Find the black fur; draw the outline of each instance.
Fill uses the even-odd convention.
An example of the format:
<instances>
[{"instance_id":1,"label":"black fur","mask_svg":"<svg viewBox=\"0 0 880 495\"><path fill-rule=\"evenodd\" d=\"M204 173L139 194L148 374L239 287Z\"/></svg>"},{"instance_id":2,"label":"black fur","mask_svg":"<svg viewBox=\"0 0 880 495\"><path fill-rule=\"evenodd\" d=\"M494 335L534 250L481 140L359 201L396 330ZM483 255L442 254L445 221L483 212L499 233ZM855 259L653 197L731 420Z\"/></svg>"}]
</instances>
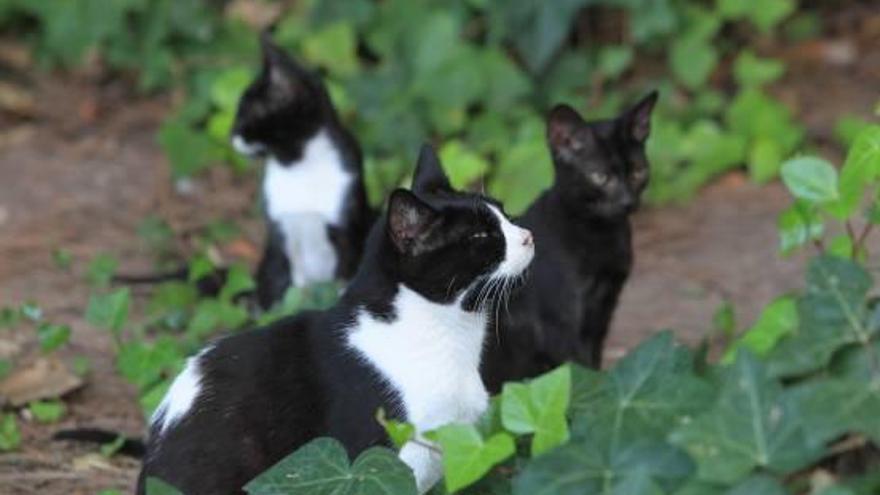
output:
<instances>
[{"instance_id":1,"label":"black fur","mask_svg":"<svg viewBox=\"0 0 880 495\"><path fill-rule=\"evenodd\" d=\"M648 182L648 164L644 145L650 130L650 117L658 94L654 92L613 120L586 122L569 106L557 106L548 116L547 137L555 168L555 183L517 220L518 224L531 230L535 238L536 252L527 284L510 300L509 311L500 315L498 336L489 335L482 373L488 389L496 393L504 382L533 377L567 361L573 361L595 368L601 366L603 346L621 290L630 272L633 261L629 215L638 207L639 199Z\"/></svg>"},{"instance_id":2,"label":"black fur","mask_svg":"<svg viewBox=\"0 0 880 495\"><path fill-rule=\"evenodd\" d=\"M240 100L232 132L232 136L241 136L251 145L256 146L260 155L273 157L281 164L292 164L301 158L305 144L321 130L326 131L340 155L345 169L354 176L343 210L341 225L328 228L328 235L337 254L336 278L347 280L354 274L364 248L364 241L377 214L368 204L363 182L362 154L358 142L343 125L320 77L297 63L272 42L265 32L261 38L263 65L258 76L245 91ZM257 271L257 300L265 310L281 299L290 284L290 261L285 253L283 236L270 217L264 254Z\"/></svg>"},{"instance_id":3,"label":"black fur","mask_svg":"<svg viewBox=\"0 0 880 495\"><path fill-rule=\"evenodd\" d=\"M197 358L202 371L201 392L186 415L162 434L153 426L137 492L143 494L147 476L159 477L189 495L239 493L245 483L306 442L318 436L332 436L341 441L352 455L370 446L387 444L386 434L373 417L380 406L394 418L405 419L396 390L368 363L355 354L346 344L347 328L363 308L382 319L395 319L393 300L401 283L436 302L450 302L495 268L504 257L504 241L496 219L478 195L453 192L447 185L432 150L425 149L420 158L413 192L398 190L391 194L388 211L371 230L362 264L337 306L324 312L305 312L263 328L221 339Z\"/></svg>"}]
</instances>

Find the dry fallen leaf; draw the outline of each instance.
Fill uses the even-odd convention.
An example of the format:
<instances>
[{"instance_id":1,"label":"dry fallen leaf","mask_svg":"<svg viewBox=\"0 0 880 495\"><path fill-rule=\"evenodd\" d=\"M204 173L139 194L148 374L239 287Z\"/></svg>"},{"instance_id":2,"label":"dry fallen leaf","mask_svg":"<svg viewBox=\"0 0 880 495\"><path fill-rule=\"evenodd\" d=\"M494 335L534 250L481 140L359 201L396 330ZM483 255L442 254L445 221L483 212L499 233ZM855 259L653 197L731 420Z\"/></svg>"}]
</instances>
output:
<instances>
[{"instance_id":1,"label":"dry fallen leaf","mask_svg":"<svg viewBox=\"0 0 880 495\"><path fill-rule=\"evenodd\" d=\"M56 398L60 397L82 386L84 381L69 369L65 363L55 356L39 357L32 361L21 365L0 383L0 403L7 403L15 407L21 407L32 401Z\"/></svg>"}]
</instances>

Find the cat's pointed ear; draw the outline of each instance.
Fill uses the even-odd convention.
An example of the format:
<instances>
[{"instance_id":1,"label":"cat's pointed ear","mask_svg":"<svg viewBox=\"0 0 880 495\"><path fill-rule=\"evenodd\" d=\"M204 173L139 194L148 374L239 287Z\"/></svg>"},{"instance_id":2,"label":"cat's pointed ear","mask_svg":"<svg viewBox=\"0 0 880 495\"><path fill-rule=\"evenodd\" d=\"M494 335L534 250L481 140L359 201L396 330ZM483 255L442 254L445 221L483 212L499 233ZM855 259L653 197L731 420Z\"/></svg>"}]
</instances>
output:
<instances>
[{"instance_id":1,"label":"cat's pointed ear","mask_svg":"<svg viewBox=\"0 0 880 495\"><path fill-rule=\"evenodd\" d=\"M451 185L443 169L440 161L432 145L426 143L421 148L416 167L412 183L412 191L419 193L428 193L446 190L452 190Z\"/></svg>"},{"instance_id":2,"label":"cat's pointed ear","mask_svg":"<svg viewBox=\"0 0 880 495\"><path fill-rule=\"evenodd\" d=\"M300 85L296 78L289 72L288 67L294 65L293 61L284 51L284 50L274 43L267 31L263 31L260 36L260 40L263 62L263 71L266 78L271 96L278 98L291 98L297 91L297 89Z\"/></svg>"},{"instance_id":3,"label":"cat's pointed ear","mask_svg":"<svg viewBox=\"0 0 880 495\"><path fill-rule=\"evenodd\" d=\"M423 251L423 242L436 223L439 214L432 207L421 200L413 193L404 189L397 189L390 195L388 207L387 222L387 229L389 237L400 253L414 255Z\"/></svg>"},{"instance_id":4,"label":"cat's pointed ear","mask_svg":"<svg viewBox=\"0 0 880 495\"><path fill-rule=\"evenodd\" d=\"M658 92L654 90L644 97L624 114L624 120L629 135L636 143L644 143L650 135L651 123L651 116L656 104L658 97Z\"/></svg>"},{"instance_id":5,"label":"cat's pointed ear","mask_svg":"<svg viewBox=\"0 0 880 495\"><path fill-rule=\"evenodd\" d=\"M580 128L584 127L585 123L576 110L565 104L558 104L552 109L548 115L546 132L547 138L551 151L555 154L569 152L580 146L576 138L576 131Z\"/></svg>"}]
</instances>

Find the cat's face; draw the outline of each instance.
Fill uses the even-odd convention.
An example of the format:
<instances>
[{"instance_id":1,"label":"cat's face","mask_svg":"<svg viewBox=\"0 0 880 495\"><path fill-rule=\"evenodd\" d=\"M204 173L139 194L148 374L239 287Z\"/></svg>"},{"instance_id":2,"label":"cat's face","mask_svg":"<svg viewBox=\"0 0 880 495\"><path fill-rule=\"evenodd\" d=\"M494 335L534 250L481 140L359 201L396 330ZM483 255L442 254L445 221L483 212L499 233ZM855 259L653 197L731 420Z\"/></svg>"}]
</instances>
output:
<instances>
[{"instance_id":1,"label":"cat's face","mask_svg":"<svg viewBox=\"0 0 880 495\"><path fill-rule=\"evenodd\" d=\"M422 151L413 183L412 192L398 188L390 197L387 218L387 236L394 248L396 269L401 282L431 300L444 303L467 298L466 307L471 310L500 295L502 288L507 289L521 276L533 258L534 244L530 232L511 223L504 214L500 204L482 195L453 191L432 149L427 145Z\"/></svg>"},{"instance_id":2,"label":"cat's face","mask_svg":"<svg viewBox=\"0 0 880 495\"><path fill-rule=\"evenodd\" d=\"M261 39L263 55L263 66L258 76L245 91L240 98L231 137L234 148L247 156L269 156L286 163L298 159L302 152L302 145L320 129L326 116L326 106L330 104L320 78L299 65L265 35Z\"/></svg>"},{"instance_id":3,"label":"cat's face","mask_svg":"<svg viewBox=\"0 0 880 495\"><path fill-rule=\"evenodd\" d=\"M612 219L631 214L638 206L641 195L649 181L649 166L645 151L645 144L650 132L650 119L657 97L657 92L652 92L633 107L614 119L602 121L586 122L575 110L565 105L559 105L552 110L548 118L547 137L557 176L556 183L566 204L587 216Z\"/></svg>"}]
</instances>

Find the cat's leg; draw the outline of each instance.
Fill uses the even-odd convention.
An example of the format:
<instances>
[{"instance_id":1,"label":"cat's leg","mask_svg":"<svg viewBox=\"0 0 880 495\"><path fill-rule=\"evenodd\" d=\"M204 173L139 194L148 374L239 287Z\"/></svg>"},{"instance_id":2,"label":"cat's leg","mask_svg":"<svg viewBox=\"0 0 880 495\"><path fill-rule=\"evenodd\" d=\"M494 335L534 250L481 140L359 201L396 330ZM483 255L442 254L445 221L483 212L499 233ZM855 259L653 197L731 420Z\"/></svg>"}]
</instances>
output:
<instances>
[{"instance_id":1,"label":"cat's leg","mask_svg":"<svg viewBox=\"0 0 880 495\"><path fill-rule=\"evenodd\" d=\"M429 491L443 476L442 461L442 455L439 449L426 440L420 438L414 441L410 441L405 444L400 451L399 458L412 469L415 477L418 493L423 494Z\"/></svg>"},{"instance_id":2,"label":"cat's leg","mask_svg":"<svg viewBox=\"0 0 880 495\"><path fill-rule=\"evenodd\" d=\"M286 253L286 242L280 229L274 222L270 222L264 253L257 270L257 297L260 307L265 310L270 309L274 304L282 299L291 282L291 268L290 261Z\"/></svg>"},{"instance_id":3,"label":"cat's leg","mask_svg":"<svg viewBox=\"0 0 880 495\"><path fill-rule=\"evenodd\" d=\"M594 289L594 293L589 296L596 304L594 318L584 318L582 322L581 339L581 348L578 354L578 361L592 368L601 369L605 342L616 309L621 291L626 280L626 275L613 276L609 281Z\"/></svg>"}]
</instances>

